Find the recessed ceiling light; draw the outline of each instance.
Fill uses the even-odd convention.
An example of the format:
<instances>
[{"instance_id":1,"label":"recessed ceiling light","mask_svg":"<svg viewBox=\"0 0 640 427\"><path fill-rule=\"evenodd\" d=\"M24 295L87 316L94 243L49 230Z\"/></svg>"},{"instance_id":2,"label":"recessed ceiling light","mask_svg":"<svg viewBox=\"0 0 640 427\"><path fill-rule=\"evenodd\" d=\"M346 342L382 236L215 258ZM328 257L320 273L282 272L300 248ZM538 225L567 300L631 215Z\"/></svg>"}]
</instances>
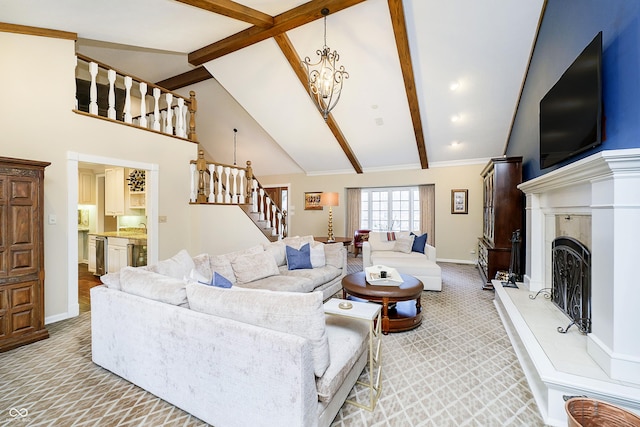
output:
<instances>
[{"instance_id":1,"label":"recessed ceiling light","mask_svg":"<svg viewBox=\"0 0 640 427\"><path fill-rule=\"evenodd\" d=\"M454 81L450 83L449 87L451 91L455 91L456 90L460 87L460 83L458 81Z\"/></svg>"},{"instance_id":2,"label":"recessed ceiling light","mask_svg":"<svg viewBox=\"0 0 640 427\"><path fill-rule=\"evenodd\" d=\"M452 123L453 121L454 123L460 120L460 116L458 115L452 115L450 119Z\"/></svg>"},{"instance_id":3,"label":"recessed ceiling light","mask_svg":"<svg viewBox=\"0 0 640 427\"><path fill-rule=\"evenodd\" d=\"M451 143L451 147L454 148L459 148L461 146L461 142L459 141L452 141Z\"/></svg>"},{"instance_id":4,"label":"recessed ceiling light","mask_svg":"<svg viewBox=\"0 0 640 427\"><path fill-rule=\"evenodd\" d=\"M379 118L375 118L374 120L376 124L376 125L381 126L384 124L383 120L380 116Z\"/></svg>"}]
</instances>

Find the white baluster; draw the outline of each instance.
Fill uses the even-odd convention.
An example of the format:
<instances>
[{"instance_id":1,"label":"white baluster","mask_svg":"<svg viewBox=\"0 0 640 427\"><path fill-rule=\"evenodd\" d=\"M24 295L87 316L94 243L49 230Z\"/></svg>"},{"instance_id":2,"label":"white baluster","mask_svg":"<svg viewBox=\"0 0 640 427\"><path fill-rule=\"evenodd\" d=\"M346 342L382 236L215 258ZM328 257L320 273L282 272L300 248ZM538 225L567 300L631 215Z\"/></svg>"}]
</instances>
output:
<instances>
[{"instance_id":1,"label":"white baluster","mask_svg":"<svg viewBox=\"0 0 640 427\"><path fill-rule=\"evenodd\" d=\"M173 94L169 93L166 93L165 96L167 104L166 117L166 124L164 130L165 134L173 134L172 111L172 107L171 107L173 99Z\"/></svg>"},{"instance_id":2,"label":"white baluster","mask_svg":"<svg viewBox=\"0 0 640 427\"><path fill-rule=\"evenodd\" d=\"M141 96L140 109L140 115L139 126L142 127L147 128L146 105L146 99L147 85L144 81L139 83L139 88Z\"/></svg>"},{"instance_id":3,"label":"white baluster","mask_svg":"<svg viewBox=\"0 0 640 427\"><path fill-rule=\"evenodd\" d=\"M219 203L223 203L224 199L223 198L223 191L222 182L223 166L221 165L216 165L216 170L218 178L218 189L216 198L216 202Z\"/></svg>"},{"instance_id":4,"label":"white baluster","mask_svg":"<svg viewBox=\"0 0 640 427\"><path fill-rule=\"evenodd\" d=\"M215 197L214 192L215 188L214 181L214 171L215 165L211 164L208 164L209 176L209 190L210 190L208 198L208 202L213 203L215 202Z\"/></svg>"},{"instance_id":5,"label":"white baluster","mask_svg":"<svg viewBox=\"0 0 640 427\"><path fill-rule=\"evenodd\" d=\"M108 112L107 116L111 119L116 119L115 98L115 88L114 88L116 77L116 71L111 69L110 68L107 72L109 84L108 101Z\"/></svg>"},{"instance_id":6,"label":"white baluster","mask_svg":"<svg viewBox=\"0 0 640 427\"><path fill-rule=\"evenodd\" d=\"M253 179L252 182L252 189L251 198L252 208L252 212L258 212L258 194L257 187L258 189L258 184L257 180Z\"/></svg>"},{"instance_id":7,"label":"white baluster","mask_svg":"<svg viewBox=\"0 0 640 427\"><path fill-rule=\"evenodd\" d=\"M89 113L94 115L98 115L97 92L97 88L96 79L98 72L98 64L94 62L89 62L89 72L91 76L90 90L90 94Z\"/></svg>"},{"instance_id":8,"label":"white baluster","mask_svg":"<svg viewBox=\"0 0 640 427\"><path fill-rule=\"evenodd\" d=\"M130 124L132 123L131 108L131 95L132 79L129 75L124 77L125 93L124 116L124 122Z\"/></svg>"},{"instance_id":9,"label":"white baluster","mask_svg":"<svg viewBox=\"0 0 640 427\"><path fill-rule=\"evenodd\" d=\"M230 180L230 176L231 168L229 167L225 167L224 170L226 176L225 177L225 197L224 202L227 203L231 203L231 199Z\"/></svg>"},{"instance_id":10,"label":"white baluster","mask_svg":"<svg viewBox=\"0 0 640 427\"><path fill-rule=\"evenodd\" d=\"M161 132L165 132L166 126L166 118L167 114L166 110L162 110L160 114L161 118L160 120L162 127L160 130Z\"/></svg>"},{"instance_id":11,"label":"white baluster","mask_svg":"<svg viewBox=\"0 0 640 427\"><path fill-rule=\"evenodd\" d=\"M196 164L191 163L190 166L191 177L190 184L190 202L196 202L197 198L196 193L196 176L197 178L196 169Z\"/></svg>"},{"instance_id":12,"label":"white baluster","mask_svg":"<svg viewBox=\"0 0 640 427\"><path fill-rule=\"evenodd\" d=\"M282 212L278 212L277 215L279 227L278 226L278 231L277 235L279 236L279 240L280 238L281 240L284 233L284 227L282 221Z\"/></svg>"},{"instance_id":13,"label":"white baluster","mask_svg":"<svg viewBox=\"0 0 640 427\"><path fill-rule=\"evenodd\" d=\"M270 198L267 194L265 197L265 215L266 215L265 219L267 220L268 226L268 227L272 228L273 224L271 216L271 200Z\"/></svg>"},{"instance_id":14,"label":"white baluster","mask_svg":"<svg viewBox=\"0 0 640 427\"><path fill-rule=\"evenodd\" d=\"M176 117L176 135L180 137L186 137L184 117L183 113L184 105L184 98L177 98Z\"/></svg>"},{"instance_id":15,"label":"white baluster","mask_svg":"<svg viewBox=\"0 0 640 427\"><path fill-rule=\"evenodd\" d=\"M182 117L183 123L183 128L184 135L183 137L187 138L188 136L188 132L187 130L189 121L187 119L188 109L189 108L185 106L183 109L183 114L182 112L183 119Z\"/></svg>"},{"instance_id":16,"label":"white baluster","mask_svg":"<svg viewBox=\"0 0 640 427\"><path fill-rule=\"evenodd\" d=\"M264 190L263 188L259 188L259 195L258 206L259 218L260 220L264 220L266 219L264 209Z\"/></svg>"},{"instance_id":17,"label":"white baluster","mask_svg":"<svg viewBox=\"0 0 640 427\"><path fill-rule=\"evenodd\" d=\"M245 175L246 171L244 169L240 169L239 172L239 188L240 186L239 203L245 204L246 202L246 195L245 197L246 185Z\"/></svg>"},{"instance_id":18,"label":"white baluster","mask_svg":"<svg viewBox=\"0 0 640 427\"><path fill-rule=\"evenodd\" d=\"M237 204L238 202L237 180L238 171L237 167L230 170L232 171L231 172L233 181L233 186L232 184L233 189L232 196L232 203Z\"/></svg>"},{"instance_id":19,"label":"white baluster","mask_svg":"<svg viewBox=\"0 0 640 427\"><path fill-rule=\"evenodd\" d=\"M278 225L276 220L277 216L277 207L274 202L271 207L272 212L273 226L272 234L273 236L278 235L278 231L276 227Z\"/></svg>"},{"instance_id":20,"label":"white baluster","mask_svg":"<svg viewBox=\"0 0 640 427\"><path fill-rule=\"evenodd\" d=\"M154 104L154 113L153 130L157 131L161 131L160 125L160 121L159 102L161 94L161 92L159 88L154 88L153 90Z\"/></svg>"}]
</instances>

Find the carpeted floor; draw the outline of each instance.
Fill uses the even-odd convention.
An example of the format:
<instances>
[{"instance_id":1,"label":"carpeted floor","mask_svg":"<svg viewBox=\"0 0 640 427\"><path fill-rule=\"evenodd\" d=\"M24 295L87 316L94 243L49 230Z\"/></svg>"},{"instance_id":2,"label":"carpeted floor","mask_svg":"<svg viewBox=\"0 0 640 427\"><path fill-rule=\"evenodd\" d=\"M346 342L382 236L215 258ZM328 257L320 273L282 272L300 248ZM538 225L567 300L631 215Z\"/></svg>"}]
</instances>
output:
<instances>
[{"instance_id":1,"label":"carpeted floor","mask_svg":"<svg viewBox=\"0 0 640 427\"><path fill-rule=\"evenodd\" d=\"M372 413L345 403L331 426L337 427L358 426L544 426L523 373L493 305L493 292L481 291L481 282L474 266L443 263L443 292L424 292L422 297L423 321L421 326L412 331L383 336L383 390L377 406ZM206 426L203 422L103 369L91 363L90 332L90 311L76 318L48 325L51 337L46 340L0 354L0 426ZM362 270L361 257L355 259L349 255L349 272ZM364 398L362 388L351 392L351 398Z\"/></svg>"}]
</instances>

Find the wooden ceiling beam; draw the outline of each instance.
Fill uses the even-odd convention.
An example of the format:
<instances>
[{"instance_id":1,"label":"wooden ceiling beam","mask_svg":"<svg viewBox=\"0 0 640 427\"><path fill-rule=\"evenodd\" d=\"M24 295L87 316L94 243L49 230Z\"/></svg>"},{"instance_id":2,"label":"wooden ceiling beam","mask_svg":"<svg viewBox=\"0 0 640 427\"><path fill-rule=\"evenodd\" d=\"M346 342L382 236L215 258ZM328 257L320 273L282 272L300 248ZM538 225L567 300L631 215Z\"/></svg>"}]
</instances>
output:
<instances>
[{"instance_id":1,"label":"wooden ceiling beam","mask_svg":"<svg viewBox=\"0 0 640 427\"><path fill-rule=\"evenodd\" d=\"M428 162L422 124L417 92L415 85L415 81L406 27L405 18L402 0L388 0L389 9L401 67L408 102L421 165L422 169L428 169Z\"/></svg>"},{"instance_id":2,"label":"wooden ceiling beam","mask_svg":"<svg viewBox=\"0 0 640 427\"><path fill-rule=\"evenodd\" d=\"M214 43L189 53L188 60L192 65L200 65L212 60L283 33L323 17L321 10L327 7L332 14L360 3L366 0L313 0L273 17L274 22L273 26L265 28L254 26Z\"/></svg>"},{"instance_id":3,"label":"wooden ceiling beam","mask_svg":"<svg viewBox=\"0 0 640 427\"><path fill-rule=\"evenodd\" d=\"M218 14L249 23L258 27L271 27L274 23L274 17L230 0L178 0L176 1Z\"/></svg>"},{"instance_id":4,"label":"wooden ceiling beam","mask_svg":"<svg viewBox=\"0 0 640 427\"><path fill-rule=\"evenodd\" d=\"M306 92L308 86L308 82L306 73L301 63L300 58L287 35L282 33L273 37L284 54ZM362 168L332 114L329 113L326 123L330 129L355 171L359 174L363 173ZM319 110L317 114L321 114Z\"/></svg>"},{"instance_id":5,"label":"wooden ceiling beam","mask_svg":"<svg viewBox=\"0 0 640 427\"><path fill-rule=\"evenodd\" d=\"M184 87L212 78L211 75L205 67L201 66L194 69L158 82L155 84L172 91Z\"/></svg>"}]
</instances>

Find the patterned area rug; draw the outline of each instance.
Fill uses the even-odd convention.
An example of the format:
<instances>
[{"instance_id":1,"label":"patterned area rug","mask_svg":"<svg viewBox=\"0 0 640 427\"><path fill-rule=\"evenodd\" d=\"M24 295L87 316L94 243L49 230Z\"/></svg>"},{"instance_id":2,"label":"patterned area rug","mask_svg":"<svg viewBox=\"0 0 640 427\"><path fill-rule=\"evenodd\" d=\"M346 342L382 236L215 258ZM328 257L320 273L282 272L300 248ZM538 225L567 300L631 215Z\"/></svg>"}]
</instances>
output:
<instances>
[{"instance_id":1,"label":"patterned area rug","mask_svg":"<svg viewBox=\"0 0 640 427\"><path fill-rule=\"evenodd\" d=\"M443 263L443 292L423 292L423 324L412 331L383 336L383 387L379 402L372 413L349 404L344 404L331 426L337 427L356 426L544 426L523 373L493 305L493 292L481 291L481 282L474 266ZM0 355L0 426L203 426L207 424L101 368L91 363L90 312L78 317L49 325L50 338ZM353 389L349 398L364 401L369 395L360 387ZM349 272L362 270L361 257L355 259L349 255Z\"/></svg>"}]
</instances>

